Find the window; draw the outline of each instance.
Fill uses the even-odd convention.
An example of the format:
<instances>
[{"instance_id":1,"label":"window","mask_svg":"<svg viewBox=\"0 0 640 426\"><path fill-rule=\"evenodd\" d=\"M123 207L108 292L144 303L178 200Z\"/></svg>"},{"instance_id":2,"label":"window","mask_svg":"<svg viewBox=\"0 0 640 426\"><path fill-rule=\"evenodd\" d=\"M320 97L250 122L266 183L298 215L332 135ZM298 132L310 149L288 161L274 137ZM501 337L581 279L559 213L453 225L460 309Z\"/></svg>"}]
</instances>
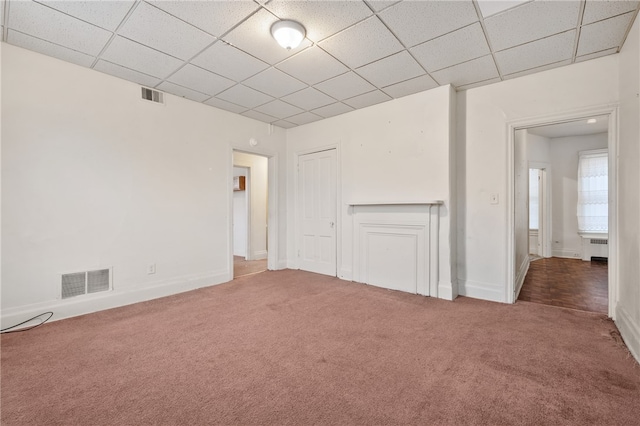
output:
<instances>
[{"instance_id":1,"label":"window","mask_svg":"<svg viewBox=\"0 0 640 426\"><path fill-rule=\"evenodd\" d=\"M578 177L578 201L577 208L578 228L580 232L589 232L604 233L608 232L608 153L606 149L601 150L585 151L579 154Z\"/></svg>"}]
</instances>

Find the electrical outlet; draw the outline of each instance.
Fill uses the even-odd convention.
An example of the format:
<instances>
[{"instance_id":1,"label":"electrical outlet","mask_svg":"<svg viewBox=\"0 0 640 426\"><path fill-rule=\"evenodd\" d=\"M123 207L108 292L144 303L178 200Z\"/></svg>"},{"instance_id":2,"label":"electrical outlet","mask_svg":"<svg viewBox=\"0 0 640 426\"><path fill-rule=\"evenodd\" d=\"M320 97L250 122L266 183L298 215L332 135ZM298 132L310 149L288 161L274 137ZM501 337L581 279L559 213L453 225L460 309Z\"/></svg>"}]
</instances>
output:
<instances>
[{"instance_id":1,"label":"electrical outlet","mask_svg":"<svg viewBox=\"0 0 640 426\"><path fill-rule=\"evenodd\" d=\"M497 193L494 193L490 194L490 204L495 204L493 205L499 204L499 196Z\"/></svg>"},{"instance_id":2,"label":"electrical outlet","mask_svg":"<svg viewBox=\"0 0 640 426\"><path fill-rule=\"evenodd\" d=\"M149 264L147 267L147 274L155 274L156 272L156 265L155 263L153 264Z\"/></svg>"}]
</instances>

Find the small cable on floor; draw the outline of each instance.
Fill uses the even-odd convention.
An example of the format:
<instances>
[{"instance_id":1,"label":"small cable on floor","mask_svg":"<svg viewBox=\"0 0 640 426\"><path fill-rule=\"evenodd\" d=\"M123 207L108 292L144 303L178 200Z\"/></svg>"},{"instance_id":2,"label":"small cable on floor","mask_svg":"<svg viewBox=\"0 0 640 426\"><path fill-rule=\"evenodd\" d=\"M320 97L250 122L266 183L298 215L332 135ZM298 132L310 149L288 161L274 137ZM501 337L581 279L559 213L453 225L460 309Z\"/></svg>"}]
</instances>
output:
<instances>
[{"instance_id":1,"label":"small cable on floor","mask_svg":"<svg viewBox=\"0 0 640 426\"><path fill-rule=\"evenodd\" d=\"M31 318L18 324L0 330L0 334L5 334L19 332L27 331L40 326L49 320L53 316L53 312L48 312L42 313ZM40 322L40 323L30 327L22 329L10 331L11 330L27 323L34 320L44 316L44 315L48 315L48 317Z\"/></svg>"}]
</instances>

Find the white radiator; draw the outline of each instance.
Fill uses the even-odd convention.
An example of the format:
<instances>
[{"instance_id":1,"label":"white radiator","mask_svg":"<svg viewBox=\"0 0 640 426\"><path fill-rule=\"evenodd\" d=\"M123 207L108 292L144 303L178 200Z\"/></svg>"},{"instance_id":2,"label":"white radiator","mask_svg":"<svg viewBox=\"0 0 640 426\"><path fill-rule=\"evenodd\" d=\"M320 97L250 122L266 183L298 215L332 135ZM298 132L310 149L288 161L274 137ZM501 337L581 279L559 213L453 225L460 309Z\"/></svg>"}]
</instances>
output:
<instances>
[{"instance_id":1,"label":"white radiator","mask_svg":"<svg viewBox=\"0 0 640 426\"><path fill-rule=\"evenodd\" d=\"M582 235L582 261L590 261L594 257L604 258L608 258L608 236L596 235Z\"/></svg>"}]
</instances>

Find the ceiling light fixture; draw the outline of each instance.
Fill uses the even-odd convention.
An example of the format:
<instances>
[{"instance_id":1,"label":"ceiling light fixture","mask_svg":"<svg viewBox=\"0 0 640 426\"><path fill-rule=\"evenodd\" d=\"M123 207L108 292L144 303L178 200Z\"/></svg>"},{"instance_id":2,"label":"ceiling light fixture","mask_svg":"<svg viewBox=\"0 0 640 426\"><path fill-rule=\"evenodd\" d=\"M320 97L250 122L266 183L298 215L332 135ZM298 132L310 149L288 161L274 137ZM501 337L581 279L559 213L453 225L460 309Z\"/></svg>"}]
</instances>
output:
<instances>
[{"instance_id":1,"label":"ceiling light fixture","mask_svg":"<svg viewBox=\"0 0 640 426\"><path fill-rule=\"evenodd\" d=\"M306 34L305 28L299 23L291 20L282 20L274 23L271 28L271 34L278 43L279 45L288 50L294 49L300 45Z\"/></svg>"},{"instance_id":2,"label":"ceiling light fixture","mask_svg":"<svg viewBox=\"0 0 640 426\"><path fill-rule=\"evenodd\" d=\"M591 118L587 120L587 123L590 124L594 124L598 121L594 118Z\"/></svg>"}]
</instances>

